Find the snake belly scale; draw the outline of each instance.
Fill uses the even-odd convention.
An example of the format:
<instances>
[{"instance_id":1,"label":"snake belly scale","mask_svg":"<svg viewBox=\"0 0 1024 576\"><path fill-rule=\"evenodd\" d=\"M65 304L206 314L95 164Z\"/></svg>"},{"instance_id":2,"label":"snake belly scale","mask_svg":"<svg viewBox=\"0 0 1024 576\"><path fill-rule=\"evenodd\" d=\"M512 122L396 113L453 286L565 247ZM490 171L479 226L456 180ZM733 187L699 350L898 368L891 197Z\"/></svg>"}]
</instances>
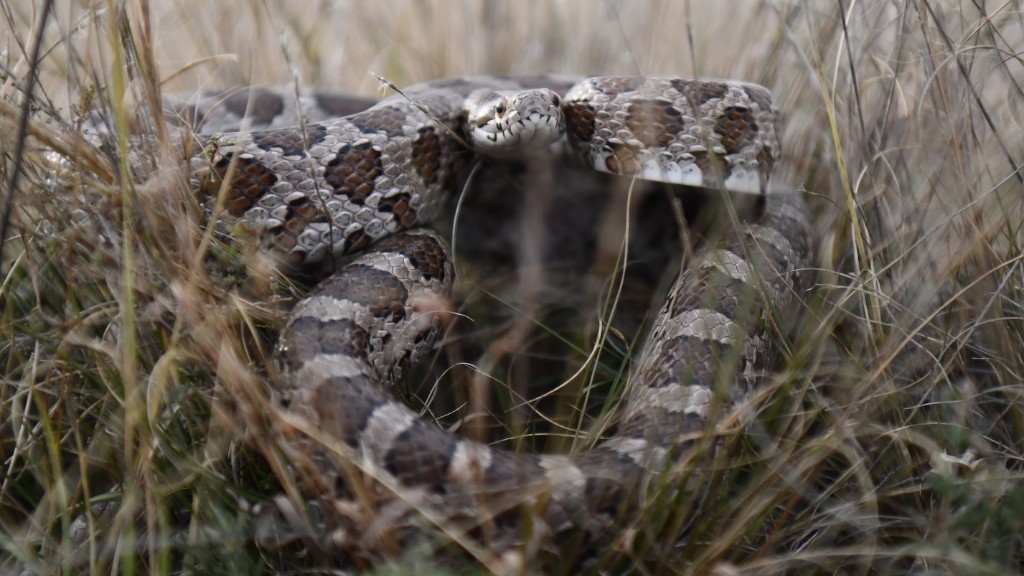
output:
<instances>
[{"instance_id":1,"label":"snake belly scale","mask_svg":"<svg viewBox=\"0 0 1024 576\"><path fill-rule=\"evenodd\" d=\"M796 193L766 194L759 217L739 224L724 240L703 250L681 273L670 290L628 378L626 399L615 433L591 449L568 455L525 455L465 440L422 418L387 389L430 349L443 322L436 303L445 300L453 279L443 240L425 227L446 198L457 191L477 155L503 157L482 149L495 133L480 105L501 118L514 113L519 92L556 110L554 120L539 111L523 112L508 124L549 133L518 138L542 149L563 131L582 161L596 170L673 183L763 194L779 151L771 95L762 87L741 82L603 77L539 89L541 82L476 76L418 85L358 113L336 118L309 117L305 127L204 135L205 154L192 156L191 177L220 232L246 230L288 270L339 262L340 267L295 306L278 344L271 387L283 410L307 424L292 444L298 455L315 453L323 478L310 480L310 492L328 497L338 490L340 457L402 486L418 488L447 515L485 523L496 518L516 522L523 504L532 509L536 536L581 529L589 540L605 537L621 514L640 499L644 480L664 473L713 423L708 420L742 398L770 370L779 354L770 332L775 316L792 317L809 282L810 228L803 199Z\"/></svg>"}]
</instances>

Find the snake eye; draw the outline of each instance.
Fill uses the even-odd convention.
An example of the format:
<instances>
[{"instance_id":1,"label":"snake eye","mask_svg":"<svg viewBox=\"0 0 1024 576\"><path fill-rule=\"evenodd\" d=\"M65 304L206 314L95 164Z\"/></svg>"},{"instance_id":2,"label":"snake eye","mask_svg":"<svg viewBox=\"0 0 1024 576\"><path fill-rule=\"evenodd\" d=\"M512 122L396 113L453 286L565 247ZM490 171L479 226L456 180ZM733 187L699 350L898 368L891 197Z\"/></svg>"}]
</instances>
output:
<instances>
[{"instance_id":1,"label":"snake eye","mask_svg":"<svg viewBox=\"0 0 1024 576\"><path fill-rule=\"evenodd\" d=\"M495 108L495 112L498 117L500 117L504 115L507 109L507 99L503 98L502 101L497 104Z\"/></svg>"},{"instance_id":2,"label":"snake eye","mask_svg":"<svg viewBox=\"0 0 1024 576\"><path fill-rule=\"evenodd\" d=\"M560 105L560 99L558 95L553 93L552 93L551 97L551 101L552 105L556 107Z\"/></svg>"}]
</instances>

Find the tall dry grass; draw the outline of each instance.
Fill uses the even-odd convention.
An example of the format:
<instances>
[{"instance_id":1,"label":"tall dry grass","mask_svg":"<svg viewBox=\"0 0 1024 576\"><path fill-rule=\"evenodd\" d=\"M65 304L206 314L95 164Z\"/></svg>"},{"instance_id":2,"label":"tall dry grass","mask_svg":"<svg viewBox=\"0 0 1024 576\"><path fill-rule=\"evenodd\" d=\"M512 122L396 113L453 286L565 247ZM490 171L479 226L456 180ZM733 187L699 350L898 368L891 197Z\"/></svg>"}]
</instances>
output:
<instances>
[{"instance_id":1,"label":"tall dry grass","mask_svg":"<svg viewBox=\"0 0 1024 576\"><path fill-rule=\"evenodd\" d=\"M217 250L187 225L196 216L164 194L179 184L168 174L134 186L123 163L78 141L84 109L105 102L125 146L129 111L160 93L295 82L377 95L373 70L401 85L442 76L483 73L627 74L734 77L771 87L783 116L784 161L778 180L807 189L816 217L821 272L787 362L764 395L755 427L724 438L738 456L714 474L716 490L698 495L700 514L687 524L672 509L692 504L666 492L629 524L599 566L608 573L1019 573L1024 562L1024 487L1021 482L1024 429L1021 241L1024 151L1024 18L1019 3L1004 1L639 2L542 1L220 2L57 2L44 20L44 2L0 1L4 33L0 52L3 201L13 209L3 251L0 407L0 570L13 573L248 573L297 570L328 561L352 570L376 566L381 573L480 572L520 566L423 518L419 545L403 550L380 523L397 506L390 501L352 513L370 529L338 559L256 546L260 512L294 486L292 472L267 444L261 369L266 363L266 329L281 312L248 293L219 289L202 265ZM27 109L32 121L20 139L18 121ZM24 92L34 71L40 78L29 99ZM42 48L38 66L28 60L36 41Z\"/></svg>"}]
</instances>

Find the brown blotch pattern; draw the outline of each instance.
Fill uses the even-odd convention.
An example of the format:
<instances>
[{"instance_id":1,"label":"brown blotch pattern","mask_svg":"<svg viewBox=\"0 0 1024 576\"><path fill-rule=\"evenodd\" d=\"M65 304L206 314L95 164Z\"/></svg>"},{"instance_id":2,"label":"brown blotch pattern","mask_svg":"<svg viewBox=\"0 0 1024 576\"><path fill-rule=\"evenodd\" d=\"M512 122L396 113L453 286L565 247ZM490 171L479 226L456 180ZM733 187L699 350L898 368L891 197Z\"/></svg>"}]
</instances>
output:
<instances>
[{"instance_id":1,"label":"brown blotch pattern","mask_svg":"<svg viewBox=\"0 0 1024 576\"><path fill-rule=\"evenodd\" d=\"M453 437L434 425L417 420L396 438L384 459L385 467L403 484L426 487L436 491L442 491L447 481L449 466L458 443Z\"/></svg>"},{"instance_id":2,"label":"brown blotch pattern","mask_svg":"<svg viewBox=\"0 0 1024 576\"><path fill-rule=\"evenodd\" d=\"M405 193L400 193L385 198L381 200L378 206L378 211L392 214L394 219L402 230L411 228L418 223L418 216L416 212L412 207L410 203L410 195Z\"/></svg>"},{"instance_id":3,"label":"brown blotch pattern","mask_svg":"<svg viewBox=\"0 0 1024 576\"><path fill-rule=\"evenodd\" d=\"M310 315L295 318L282 336L282 341L287 343L283 357L287 366L298 369L306 362L322 354L341 355L364 360L368 358L370 337L368 333L351 319L342 319L324 320L318 317Z\"/></svg>"},{"instance_id":4,"label":"brown blotch pattern","mask_svg":"<svg viewBox=\"0 0 1024 576\"><path fill-rule=\"evenodd\" d=\"M287 255L287 260L289 264L296 265L300 264L304 258L305 254L291 251L297 246L297 237L289 233L285 233L278 231L273 234L272 241L272 247L279 252Z\"/></svg>"},{"instance_id":5,"label":"brown blotch pattern","mask_svg":"<svg viewBox=\"0 0 1024 576\"><path fill-rule=\"evenodd\" d=\"M418 135L413 139L410 159L414 168L423 180L424 185L429 186L438 185L442 191L450 191L458 188L458 181L470 157L470 153L446 131L439 131L431 126L425 126L418 129Z\"/></svg>"},{"instance_id":6,"label":"brown blotch pattern","mask_svg":"<svg viewBox=\"0 0 1024 576\"><path fill-rule=\"evenodd\" d=\"M674 89L691 101L701 106L711 100L724 98L728 92L729 88L726 84L718 82L708 82L679 79L675 79L670 82Z\"/></svg>"},{"instance_id":7,"label":"brown blotch pattern","mask_svg":"<svg viewBox=\"0 0 1024 576\"><path fill-rule=\"evenodd\" d=\"M415 235L398 237L389 237L382 240L378 247L381 252L392 251L398 252L409 259L411 265L421 273L428 280L435 278L443 282L445 278L445 265L447 258L443 247L434 239L428 236Z\"/></svg>"},{"instance_id":8,"label":"brown blotch pattern","mask_svg":"<svg viewBox=\"0 0 1024 576\"><path fill-rule=\"evenodd\" d=\"M365 141L354 145L344 145L338 150L337 154L326 166L324 177L328 185L338 194L346 196L348 200L358 205L362 205L367 197L374 192L374 180L383 173L383 167L381 161L382 153L369 142Z\"/></svg>"},{"instance_id":9,"label":"brown blotch pattern","mask_svg":"<svg viewBox=\"0 0 1024 576\"><path fill-rule=\"evenodd\" d=\"M298 127L286 128L254 133L252 137L253 143L265 150L278 149L286 156L301 155L310 147L321 141L326 134L326 128L319 124L306 126L304 130Z\"/></svg>"},{"instance_id":10,"label":"brown blotch pattern","mask_svg":"<svg viewBox=\"0 0 1024 576\"><path fill-rule=\"evenodd\" d=\"M522 454L517 454L503 450L491 450L491 463L484 472L483 479L485 483L498 487L522 485L525 480L543 477L544 471L540 464L540 460L536 455Z\"/></svg>"},{"instance_id":11,"label":"brown blotch pattern","mask_svg":"<svg viewBox=\"0 0 1024 576\"><path fill-rule=\"evenodd\" d=\"M448 191L455 190L460 187L459 179L461 174L465 173L471 155L462 145L449 135L445 134L441 141L441 145L444 152L442 156L442 170L439 182L441 189Z\"/></svg>"},{"instance_id":12,"label":"brown blotch pattern","mask_svg":"<svg viewBox=\"0 0 1024 576\"><path fill-rule=\"evenodd\" d=\"M754 115L749 108L732 106L724 109L716 120L714 130L721 138L721 143L728 155L738 152L753 142L758 130Z\"/></svg>"},{"instance_id":13,"label":"brown blotch pattern","mask_svg":"<svg viewBox=\"0 0 1024 576\"><path fill-rule=\"evenodd\" d=\"M637 158L637 149L632 148L625 144L613 143L607 145L613 154L605 158L606 166L612 173L628 175L635 174L640 171L642 164Z\"/></svg>"},{"instance_id":14,"label":"brown blotch pattern","mask_svg":"<svg viewBox=\"0 0 1024 576\"><path fill-rule=\"evenodd\" d=\"M632 101L626 104L625 108L627 116L626 121L627 128L633 133L634 137L648 147L659 147L666 146L670 143L680 134L685 133L686 127L681 113L669 100L656 99L648 102Z\"/></svg>"},{"instance_id":15,"label":"brown blotch pattern","mask_svg":"<svg viewBox=\"0 0 1024 576\"><path fill-rule=\"evenodd\" d=\"M711 154L707 150L703 151L692 151L691 154L693 157L693 163L698 166L703 174L713 174L713 162Z\"/></svg>"},{"instance_id":16,"label":"brown blotch pattern","mask_svg":"<svg viewBox=\"0 0 1024 576\"><path fill-rule=\"evenodd\" d=\"M290 221L295 220L300 220L305 223L322 222L327 222L328 218L327 214L318 208L317 204L307 196L298 196L289 201L286 219Z\"/></svg>"},{"instance_id":17,"label":"brown blotch pattern","mask_svg":"<svg viewBox=\"0 0 1024 576\"><path fill-rule=\"evenodd\" d=\"M359 252L370 246L374 240L361 229L356 229L348 234L345 240L344 253L354 253Z\"/></svg>"},{"instance_id":18,"label":"brown blotch pattern","mask_svg":"<svg viewBox=\"0 0 1024 576\"><path fill-rule=\"evenodd\" d=\"M715 374L721 369L722 358L735 358L730 352L735 348L731 345L688 336L681 336L660 342L658 358L665 359L664 367L648 373L650 378L644 384L650 388L660 388L676 384L685 385L700 385L707 382L713 382Z\"/></svg>"},{"instance_id":19,"label":"brown blotch pattern","mask_svg":"<svg viewBox=\"0 0 1024 576\"><path fill-rule=\"evenodd\" d=\"M371 416L378 407L391 401L389 395L373 382L371 375L361 376L336 376L323 381L316 389L316 393L313 399L316 409L320 415L323 431L334 438L339 438L353 448L357 448L360 443L360 435L365 428Z\"/></svg>"},{"instance_id":20,"label":"brown blotch pattern","mask_svg":"<svg viewBox=\"0 0 1024 576\"><path fill-rule=\"evenodd\" d=\"M277 176L269 169L254 158L242 157L235 160L235 169L230 183L226 205L227 212L232 216L237 217L241 216L278 181ZM212 171L202 184L201 191L204 195L214 197L219 193L219 189L227 176L233 155L229 152L215 164Z\"/></svg>"},{"instance_id":21,"label":"brown blotch pattern","mask_svg":"<svg viewBox=\"0 0 1024 576\"><path fill-rule=\"evenodd\" d=\"M596 111L593 105L582 102L565 102L562 106L562 110L566 120L566 132L568 137L572 143L589 143L595 133Z\"/></svg>"},{"instance_id":22,"label":"brown blotch pattern","mask_svg":"<svg viewBox=\"0 0 1024 576\"><path fill-rule=\"evenodd\" d=\"M408 297L408 293L401 281L389 272L362 265L354 264L345 268L344 273L330 278L319 286L314 294L327 293L335 298L347 300L366 307L376 317L390 318L396 322L405 318L404 305Z\"/></svg>"},{"instance_id":23,"label":"brown blotch pattern","mask_svg":"<svg viewBox=\"0 0 1024 576\"><path fill-rule=\"evenodd\" d=\"M418 133L412 142L411 159L416 171L427 185L437 184L442 168L442 143L434 128L429 126L418 128Z\"/></svg>"}]
</instances>

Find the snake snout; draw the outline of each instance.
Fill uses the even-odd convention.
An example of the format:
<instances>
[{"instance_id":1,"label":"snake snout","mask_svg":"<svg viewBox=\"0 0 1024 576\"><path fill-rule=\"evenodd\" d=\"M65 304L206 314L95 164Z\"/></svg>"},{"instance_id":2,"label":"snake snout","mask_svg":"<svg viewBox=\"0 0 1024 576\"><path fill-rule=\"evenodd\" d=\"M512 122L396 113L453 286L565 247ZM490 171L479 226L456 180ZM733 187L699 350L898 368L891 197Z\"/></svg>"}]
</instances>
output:
<instances>
[{"instance_id":1,"label":"snake snout","mask_svg":"<svg viewBox=\"0 0 1024 576\"><path fill-rule=\"evenodd\" d=\"M468 114L471 120L468 124L467 131L476 152L489 157L507 160L520 158L547 151L547 145L559 139L564 132L564 123L560 106L560 99L554 91L547 89L532 89L509 93L492 92L479 98Z\"/></svg>"}]
</instances>

